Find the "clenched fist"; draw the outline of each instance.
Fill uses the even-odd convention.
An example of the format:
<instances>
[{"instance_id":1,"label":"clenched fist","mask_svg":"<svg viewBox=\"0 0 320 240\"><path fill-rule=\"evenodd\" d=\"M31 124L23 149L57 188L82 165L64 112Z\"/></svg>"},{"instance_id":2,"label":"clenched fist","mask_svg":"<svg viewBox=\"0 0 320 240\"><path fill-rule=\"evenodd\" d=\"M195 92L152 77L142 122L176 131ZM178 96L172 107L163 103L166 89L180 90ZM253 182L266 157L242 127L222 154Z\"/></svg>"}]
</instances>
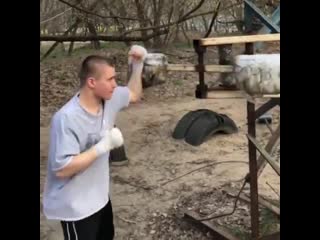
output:
<instances>
[{"instance_id":1,"label":"clenched fist","mask_svg":"<svg viewBox=\"0 0 320 240\"><path fill-rule=\"evenodd\" d=\"M117 128L113 128L110 130L108 130L103 133L103 137L102 138L94 147L96 151L98 156L100 156L113 149L116 148L121 147L119 146L123 145L123 137L121 131Z\"/></svg>"},{"instance_id":2,"label":"clenched fist","mask_svg":"<svg viewBox=\"0 0 320 240\"><path fill-rule=\"evenodd\" d=\"M143 64L143 62L148 54L146 49L144 47L137 45L133 45L130 49L128 55L128 64L130 65L132 64L133 66L139 64Z\"/></svg>"}]
</instances>

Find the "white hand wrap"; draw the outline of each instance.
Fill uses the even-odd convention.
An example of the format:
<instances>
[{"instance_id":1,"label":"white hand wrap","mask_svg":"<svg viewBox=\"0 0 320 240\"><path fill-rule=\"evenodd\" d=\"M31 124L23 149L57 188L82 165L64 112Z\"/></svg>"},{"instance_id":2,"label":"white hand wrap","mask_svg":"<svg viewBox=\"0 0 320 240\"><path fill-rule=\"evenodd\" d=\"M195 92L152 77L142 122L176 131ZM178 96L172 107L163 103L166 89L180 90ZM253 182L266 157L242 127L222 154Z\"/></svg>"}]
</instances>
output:
<instances>
[{"instance_id":1,"label":"white hand wrap","mask_svg":"<svg viewBox=\"0 0 320 240\"><path fill-rule=\"evenodd\" d=\"M100 156L113 149L116 148L121 147L119 146L123 145L123 137L121 132L118 128L114 128L110 130L105 131L102 138L94 147L96 151L98 156Z\"/></svg>"},{"instance_id":2,"label":"white hand wrap","mask_svg":"<svg viewBox=\"0 0 320 240\"><path fill-rule=\"evenodd\" d=\"M129 55L128 60L128 65L132 65L132 69L134 72L137 68L137 70L141 70L143 67L143 63L146 58L148 53L146 49L144 47L137 45L133 45L130 50L128 54Z\"/></svg>"}]
</instances>

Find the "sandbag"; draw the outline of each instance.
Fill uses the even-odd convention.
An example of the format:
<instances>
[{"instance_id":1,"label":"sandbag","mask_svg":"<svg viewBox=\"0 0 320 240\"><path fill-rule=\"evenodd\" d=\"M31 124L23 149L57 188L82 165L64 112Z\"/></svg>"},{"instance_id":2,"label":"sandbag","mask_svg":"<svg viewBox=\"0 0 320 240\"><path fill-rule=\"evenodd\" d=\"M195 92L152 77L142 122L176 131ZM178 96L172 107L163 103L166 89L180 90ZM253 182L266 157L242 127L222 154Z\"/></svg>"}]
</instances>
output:
<instances>
[{"instance_id":1,"label":"sandbag","mask_svg":"<svg viewBox=\"0 0 320 240\"><path fill-rule=\"evenodd\" d=\"M280 94L280 54L258 54L254 55L239 55L235 57L234 62L234 74L236 81L237 86L244 91L250 95L269 94Z\"/></svg>"},{"instance_id":2,"label":"sandbag","mask_svg":"<svg viewBox=\"0 0 320 240\"><path fill-rule=\"evenodd\" d=\"M153 86L159 84L164 83L167 77L167 76L166 66L168 65L168 61L167 56L161 53L148 53L146 58L144 61L144 67L142 76L143 80L143 86L146 87Z\"/></svg>"}]
</instances>

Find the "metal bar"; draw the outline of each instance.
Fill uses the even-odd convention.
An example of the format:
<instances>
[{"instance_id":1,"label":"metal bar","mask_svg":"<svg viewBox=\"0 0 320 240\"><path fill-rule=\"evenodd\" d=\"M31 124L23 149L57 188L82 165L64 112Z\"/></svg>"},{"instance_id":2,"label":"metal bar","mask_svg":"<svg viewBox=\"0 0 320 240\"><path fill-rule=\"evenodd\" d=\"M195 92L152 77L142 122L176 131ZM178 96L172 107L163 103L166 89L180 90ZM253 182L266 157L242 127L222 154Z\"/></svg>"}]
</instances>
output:
<instances>
[{"instance_id":1,"label":"metal bar","mask_svg":"<svg viewBox=\"0 0 320 240\"><path fill-rule=\"evenodd\" d=\"M278 33L280 32L280 28L260 10L255 4L247 0L244 0L245 8L248 12L249 13L253 14L255 16L259 19L260 19L262 23L270 29L272 33Z\"/></svg>"},{"instance_id":2,"label":"metal bar","mask_svg":"<svg viewBox=\"0 0 320 240\"><path fill-rule=\"evenodd\" d=\"M256 110L256 119L263 115L265 113L272 108L277 105L280 105L280 99L278 98L273 98L271 99L265 103Z\"/></svg>"},{"instance_id":3,"label":"metal bar","mask_svg":"<svg viewBox=\"0 0 320 240\"><path fill-rule=\"evenodd\" d=\"M258 191L258 184L257 169L258 171L257 164L257 153L254 144L248 140L249 163L250 183L250 198L251 228L251 240L258 240L259 234L259 214ZM255 108L255 103L247 100L247 112L248 130L248 134L256 138L256 126L255 121L256 123ZM245 43L245 54L254 54L254 43Z\"/></svg>"},{"instance_id":4,"label":"metal bar","mask_svg":"<svg viewBox=\"0 0 320 240\"><path fill-rule=\"evenodd\" d=\"M253 30L252 23L253 17L253 13L248 6L249 5L244 4L244 29L245 33L251 33Z\"/></svg>"},{"instance_id":5,"label":"metal bar","mask_svg":"<svg viewBox=\"0 0 320 240\"><path fill-rule=\"evenodd\" d=\"M279 25L280 21L280 4L275 11L273 13L271 18L273 23L277 25ZM269 33L271 32L269 28L268 27L264 25L259 31L258 34L264 34ZM255 46L257 50L262 48L261 47L263 46L263 43L259 42L254 44L256 45Z\"/></svg>"},{"instance_id":6,"label":"metal bar","mask_svg":"<svg viewBox=\"0 0 320 240\"><path fill-rule=\"evenodd\" d=\"M279 176L280 176L280 167L276 160L271 157L260 145L250 134L247 134L247 138L249 139L251 143L253 143L255 147L264 158L270 165Z\"/></svg>"},{"instance_id":7,"label":"metal bar","mask_svg":"<svg viewBox=\"0 0 320 240\"><path fill-rule=\"evenodd\" d=\"M202 226L206 228L211 231L214 236L214 239L217 240L238 240L240 239L234 236L225 228L212 222L208 221L199 221L200 217L199 218L198 214L193 211L187 211L189 212L185 212L184 217L193 223L195 223L200 226Z\"/></svg>"},{"instance_id":8,"label":"metal bar","mask_svg":"<svg viewBox=\"0 0 320 240\"><path fill-rule=\"evenodd\" d=\"M250 202L251 210L250 208L251 216L251 235L253 240L257 240L259 236L259 216L258 197L258 193L257 172L258 168L257 167L257 156L255 147L253 143L252 142L248 140L249 148L249 161L250 183ZM249 101L247 103L248 131L248 135L249 134L252 136L256 136L255 121L255 104Z\"/></svg>"}]
</instances>

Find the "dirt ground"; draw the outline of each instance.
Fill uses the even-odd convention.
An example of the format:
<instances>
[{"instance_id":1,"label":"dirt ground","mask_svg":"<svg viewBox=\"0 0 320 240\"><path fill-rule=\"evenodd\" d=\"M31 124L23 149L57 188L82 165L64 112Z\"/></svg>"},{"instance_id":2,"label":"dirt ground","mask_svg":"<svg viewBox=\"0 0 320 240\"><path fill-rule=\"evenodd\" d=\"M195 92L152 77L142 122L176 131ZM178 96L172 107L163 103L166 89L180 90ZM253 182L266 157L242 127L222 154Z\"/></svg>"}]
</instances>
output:
<instances>
[{"instance_id":1,"label":"dirt ground","mask_svg":"<svg viewBox=\"0 0 320 240\"><path fill-rule=\"evenodd\" d=\"M124 110L118 115L117 122L124 136L126 149L129 160L129 166L111 167L111 195L114 211L114 219L116 231L116 240L141 239L212 239L210 233L187 224L178 213L185 209L192 209L192 199L199 204L202 200L207 202L214 201L210 194L220 192L219 187L229 183L234 189L239 189L240 180L248 173L248 156L246 132L246 99L210 99L200 100L194 98L194 90L198 80L197 73L175 72L168 74L166 83L145 89L143 101ZM41 170L40 185L40 206L42 211L42 198L43 184L45 179L48 142L48 132L51 115L71 97L77 87L76 72L78 65L86 53L64 58L49 59L41 63L40 105L41 103L40 128L40 166ZM227 135L215 135L196 148L182 141L171 138L172 131L181 117L190 110L195 110L200 108L206 108L217 112L226 114L234 120L239 129L238 133ZM275 192L265 183L268 182L279 194L280 190L280 179L268 165L259 179L259 193L271 199L279 200ZM63 239L59 223L47 221L40 211L40 226L41 240ZM195 63L196 57L191 48L182 50L168 50L170 63ZM126 51L113 49L104 49L100 51L117 57L120 84L125 75ZM264 125L257 125L257 135L260 142L265 143L270 135L268 128ZM164 185L163 183L196 169L217 162L226 162L197 171ZM273 121L271 127L275 128L280 120L280 112L279 108L272 109ZM206 79L209 85L215 83L218 76L213 74L207 74ZM208 55L214 56L206 62L216 62L216 52L212 50ZM241 207L242 214L247 216L249 212L248 208ZM215 205L220 209L228 209L220 205ZM238 226L246 226L241 221ZM281 154L279 145L277 155ZM277 45L271 50L278 49Z\"/></svg>"}]
</instances>

